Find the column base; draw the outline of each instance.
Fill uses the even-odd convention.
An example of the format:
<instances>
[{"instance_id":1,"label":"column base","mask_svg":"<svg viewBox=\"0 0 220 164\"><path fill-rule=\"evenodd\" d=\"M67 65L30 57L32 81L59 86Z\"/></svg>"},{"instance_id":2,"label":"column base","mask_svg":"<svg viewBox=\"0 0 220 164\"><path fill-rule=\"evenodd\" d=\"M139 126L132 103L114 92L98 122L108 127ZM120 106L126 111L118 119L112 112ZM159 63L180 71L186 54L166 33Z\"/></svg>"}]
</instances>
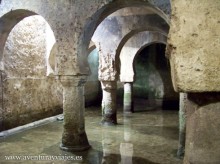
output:
<instances>
[{"instance_id":1,"label":"column base","mask_svg":"<svg viewBox=\"0 0 220 164\"><path fill-rule=\"evenodd\" d=\"M182 159L184 158L185 150L185 139L186 133L184 132L180 132L179 135L179 143L177 153L177 158Z\"/></svg>"},{"instance_id":2,"label":"column base","mask_svg":"<svg viewBox=\"0 0 220 164\"><path fill-rule=\"evenodd\" d=\"M123 113L128 114L126 113L130 114L135 112L134 111L131 106L126 106L124 105Z\"/></svg>"},{"instance_id":3,"label":"column base","mask_svg":"<svg viewBox=\"0 0 220 164\"><path fill-rule=\"evenodd\" d=\"M106 126L113 126L117 125L117 123L116 114L111 114L113 115L104 115L102 121L101 120L101 125Z\"/></svg>"},{"instance_id":4,"label":"column base","mask_svg":"<svg viewBox=\"0 0 220 164\"><path fill-rule=\"evenodd\" d=\"M89 149L92 147L89 145L75 146L66 146L61 143L60 145L60 149L64 151L73 152L84 151Z\"/></svg>"},{"instance_id":5,"label":"column base","mask_svg":"<svg viewBox=\"0 0 220 164\"><path fill-rule=\"evenodd\" d=\"M85 132L80 134L73 134L77 132L72 132L70 133L63 133L62 141L60 145L60 149L66 151L74 151L72 152L79 151L83 151L89 149L91 146L89 144L86 133Z\"/></svg>"},{"instance_id":6,"label":"column base","mask_svg":"<svg viewBox=\"0 0 220 164\"><path fill-rule=\"evenodd\" d=\"M177 158L182 159L184 158L185 148L183 147L178 147L177 154Z\"/></svg>"},{"instance_id":7,"label":"column base","mask_svg":"<svg viewBox=\"0 0 220 164\"><path fill-rule=\"evenodd\" d=\"M113 126L117 125L117 122L114 122L103 120L101 121L101 125L106 126Z\"/></svg>"},{"instance_id":8,"label":"column base","mask_svg":"<svg viewBox=\"0 0 220 164\"><path fill-rule=\"evenodd\" d=\"M123 111L123 114L128 115L134 113L133 111Z\"/></svg>"}]
</instances>

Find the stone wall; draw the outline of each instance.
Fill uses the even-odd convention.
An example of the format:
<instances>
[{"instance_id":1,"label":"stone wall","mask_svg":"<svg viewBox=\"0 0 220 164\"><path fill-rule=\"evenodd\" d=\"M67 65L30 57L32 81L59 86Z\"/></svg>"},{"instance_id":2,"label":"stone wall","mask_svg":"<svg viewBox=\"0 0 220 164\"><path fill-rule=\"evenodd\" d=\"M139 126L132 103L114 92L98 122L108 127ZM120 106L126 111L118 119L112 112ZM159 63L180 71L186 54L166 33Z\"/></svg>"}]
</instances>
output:
<instances>
[{"instance_id":1,"label":"stone wall","mask_svg":"<svg viewBox=\"0 0 220 164\"><path fill-rule=\"evenodd\" d=\"M187 98L186 105L186 143L184 163L203 164L216 164L220 163L220 137L219 139L220 133L220 122L219 118L220 112L220 92L215 92L213 93L189 93Z\"/></svg>"},{"instance_id":2,"label":"stone wall","mask_svg":"<svg viewBox=\"0 0 220 164\"><path fill-rule=\"evenodd\" d=\"M193 92L220 91L220 59L219 61L220 55L220 36L219 32L220 28L220 22L219 18L220 12L219 8L220 6L220 0L187 0L183 1L175 0L171 0L172 8L172 12L171 25L168 43L167 53L170 58L171 63L172 77L174 85L176 91Z\"/></svg>"},{"instance_id":3,"label":"stone wall","mask_svg":"<svg viewBox=\"0 0 220 164\"><path fill-rule=\"evenodd\" d=\"M186 110L186 131L185 154L184 163L203 164L209 163L215 164L220 163L220 144L219 133L220 123L219 119L220 99L219 93L220 89L220 53L220 37L219 33L220 27L220 21L219 17L220 11L220 0L187 0L183 1L175 0L171 0L172 7L170 32L169 35L167 50L167 54L170 59L171 66L172 80L176 91L187 93Z\"/></svg>"},{"instance_id":4,"label":"stone wall","mask_svg":"<svg viewBox=\"0 0 220 164\"><path fill-rule=\"evenodd\" d=\"M21 125L47 117L62 113L62 86L52 73L51 71L48 78L47 75L48 62L54 68L55 63L47 60L49 53L57 53L53 48L55 40L53 33L45 20L40 16L32 16L24 19L15 26L8 37L4 50L3 59L5 68L2 72L0 87L0 99L1 103L0 120L1 125L0 131ZM86 105L92 105L99 104L100 92L100 84L98 80L98 55L95 49L88 57L88 62L90 66L91 73L85 86L85 99ZM55 58L56 54L51 55Z\"/></svg>"},{"instance_id":5,"label":"stone wall","mask_svg":"<svg viewBox=\"0 0 220 164\"><path fill-rule=\"evenodd\" d=\"M51 45L46 44L46 40L47 36L46 31L46 22L42 17L38 16L32 16L26 18L17 24L13 29L9 35L4 49L3 60L5 67L4 73L5 75L1 82L3 86L3 107L2 111L3 115L3 123L0 130L8 129L16 126L21 125L37 120L50 116L57 114L62 113L62 90L61 86L55 78L51 77L46 77L46 56L47 50ZM53 37L55 36L48 36Z\"/></svg>"},{"instance_id":6,"label":"stone wall","mask_svg":"<svg viewBox=\"0 0 220 164\"><path fill-rule=\"evenodd\" d=\"M129 7L121 9L113 13L103 20L97 28L92 38L92 40L95 44L99 51L100 58L99 63L99 79L103 81L113 81L118 79L120 66L119 57L122 47L125 46L126 41L135 35L136 33L146 31L156 31L160 34L166 35L169 31L169 27L166 21L161 17L157 13L153 8L147 7ZM151 37L153 34L147 37L150 39L154 39L158 41L159 39L163 40L163 37L159 36ZM139 41L142 41L143 39L147 40L144 35ZM134 44L128 46L134 47Z\"/></svg>"}]
</instances>

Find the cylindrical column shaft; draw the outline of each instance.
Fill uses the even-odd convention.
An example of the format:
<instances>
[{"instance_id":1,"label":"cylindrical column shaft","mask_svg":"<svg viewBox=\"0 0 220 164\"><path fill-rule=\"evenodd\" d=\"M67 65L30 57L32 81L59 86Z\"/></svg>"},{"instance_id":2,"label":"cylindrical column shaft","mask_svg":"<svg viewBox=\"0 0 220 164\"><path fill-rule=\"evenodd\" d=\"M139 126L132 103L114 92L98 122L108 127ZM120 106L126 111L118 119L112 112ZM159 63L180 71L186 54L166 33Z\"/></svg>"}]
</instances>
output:
<instances>
[{"instance_id":1,"label":"cylindrical column shaft","mask_svg":"<svg viewBox=\"0 0 220 164\"><path fill-rule=\"evenodd\" d=\"M102 119L101 123L104 125L113 125L117 124L117 120L116 99L116 81L103 81L101 82L102 86L103 93L102 104Z\"/></svg>"},{"instance_id":2,"label":"cylindrical column shaft","mask_svg":"<svg viewBox=\"0 0 220 164\"><path fill-rule=\"evenodd\" d=\"M220 114L220 92L205 92L203 93L187 93L186 110L186 136L185 153L183 163L201 164L203 163L212 164L220 164L220 158L220 120L219 118Z\"/></svg>"},{"instance_id":3,"label":"cylindrical column shaft","mask_svg":"<svg viewBox=\"0 0 220 164\"><path fill-rule=\"evenodd\" d=\"M179 141L177 155L178 158L183 158L185 151L185 146L186 130L186 108L187 94L185 93L180 93L179 104L180 104L179 107Z\"/></svg>"},{"instance_id":4,"label":"cylindrical column shaft","mask_svg":"<svg viewBox=\"0 0 220 164\"><path fill-rule=\"evenodd\" d=\"M123 109L124 107L124 113L130 113L134 112L133 105L133 83L126 82L125 84L124 82L124 99L123 104L124 102L123 106L124 104Z\"/></svg>"},{"instance_id":5,"label":"cylindrical column shaft","mask_svg":"<svg viewBox=\"0 0 220 164\"><path fill-rule=\"evenodd\" d=\"M62 142L60 146L61 149L67 151L82 151L87 149L90 148L90 147L85 130L84 110L84 91L85 77L81 76L82 77L66 76L68 77L63 76L65 77L61 77L61 82L63 86L63 112L64 118L63 129Z\"/></svg>"}]
</instances>

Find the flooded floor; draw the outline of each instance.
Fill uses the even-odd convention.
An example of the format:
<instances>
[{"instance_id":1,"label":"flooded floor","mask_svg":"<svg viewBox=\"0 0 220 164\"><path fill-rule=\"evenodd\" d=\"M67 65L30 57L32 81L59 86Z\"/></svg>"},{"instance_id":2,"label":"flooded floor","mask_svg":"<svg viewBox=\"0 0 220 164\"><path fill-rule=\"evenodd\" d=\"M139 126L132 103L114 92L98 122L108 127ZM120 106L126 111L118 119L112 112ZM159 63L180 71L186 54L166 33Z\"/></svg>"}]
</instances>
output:
<instances>
[{"instance_id":1,"label":"flooded floor","mask_svg":"<svg viewBox=\"0 0 220 164\"><path fill-rule=\"evenodd\" d=\"M176 154L178 142L178 111L158 109L139 111L130 115L124 116L120 110L118 113L118 125L111 127L104 127L100 125L101 115L100 107L91 107L86 109L86 131L91 147L91 149L87 151L74 153L69 152L65 152L59 149L62 133L62 122L58 121L50 123L3 138L0 138L0 164L9 163L29 163L52 164L69 163L102 164L181 164L183 161L176 158Z\"/></svg>"}]
</instances>

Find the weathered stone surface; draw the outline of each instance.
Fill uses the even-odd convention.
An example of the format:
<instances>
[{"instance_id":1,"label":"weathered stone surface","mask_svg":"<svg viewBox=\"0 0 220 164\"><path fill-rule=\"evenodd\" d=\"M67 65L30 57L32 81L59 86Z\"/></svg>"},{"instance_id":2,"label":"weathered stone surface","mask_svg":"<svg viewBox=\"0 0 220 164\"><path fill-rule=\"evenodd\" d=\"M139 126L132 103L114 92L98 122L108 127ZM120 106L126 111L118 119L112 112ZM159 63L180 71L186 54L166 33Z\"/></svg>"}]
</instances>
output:
<instances>
[{"instance_id":1,"label":"weathered stone surface","mask_svg":"<svg viewBox=\"0 0 220 164\"><path fill-rule=\"evenodd\" d=\"M117 123L117 106L116 93L117 88L116 81L101 81L103 97L102 100L102 119L101 123L104 125L116 125Z\"/></svg>"},{"instance_id":2,"label":"weathered stone surface","mask_svg":"<svg viewBox=\"0 0 220 164\"><path fill-rule=\"evenodd\" d=\"M63 90L63 104L64 124L64 128L62 138L62 142L60 146L61 149L67 151L80 151L85 150L90 148L85 130L84 109L85 111L84 105L85 101L84 96L84 85L86 81L86 78L82 76L61 76L60 79L61 84L62 82Z\"/></svg>"},{"instance_id":3,"label":"weathered stone surface","mask_svg":"<svg viewBox=\"0 0 220 164\"><path fill-rule=\"evenodd\" d=\"M99 79L105 81L113 81L118 79L118 75L120 71L119 68L120 63L119 58L120 51L129 37L130 37L139 31L157 31L165 35L168 33L169 27L167 23L159 14L154 8L149 6L147 7L136 7L124 8L117 11L106 18L97 28L92 38L93 42L97 45L96 46L99 50L100 62L99 60L100 65L99 70ZM158 36L154 37L157 38Z\"/></svg>"},{"instance_id":4,"label":"weathered stone surface","mask_svg":"<svg viewBox=\"0 0 220 164\"><path fill-rule=\"evenodd\" d=\"M7 78L23 77L28 77L32 78L39 77L45 77L46 63L45 64L47 48L46 41L47 34L45 30L46 24L45 20L39 16L33 16L25 19L15 26L8 37L7 41L5 46L3 59L5 67L5 73L7 74Z\"/></svg>"},{"instance_id":5,"label":"weathered stone surface","mask_svg":"<svg viewBox=\"0 0 220 164\"><path fill-rule=\"evenodd\" d=\"M3 125L3 73L4 72L0 71L0 127L3 127L2 123Z\"/></svg>"},{"instance_id":6,"label":"weathered stone surface","mask_svg":"<svg viewBox=\"0 0 220 164\"><path fill-rule=\"evenodd\" d=\"M185 153L185 147L186 131L186 115L187 103L188 99L187 98L187 94L185 93L180 93L179 100L179 139L177 155L178 158L183 158L183 157Z\"/></svg>"},{"instance_id":7,"label":"weathered stone surface","mask_svg":"<svg viewBox=\"0 0 220 164\"><path fill-rule=\"evenodd\" d=\"M220 59L219 61L220 55L220 38L219 34L220 28L219 18L220 12L219 8L220 6L220 0L193 0L195 1L188 0L182 1L176 0L172 0L172 11L171 26L168 44L167 53L170 58L171 67L172 71L172 77L174 85L176 91L193 92L216 91L220 91Z\"/></svg>"},{"instance_id":8,"label":"weathered stone surface","mask_svg":"<svg viewBox=\"0 0 220 164\"><path fill-rule=\"evenodd\" d=\"M4 103L3 109L4 115L4 126L1 128L7 129L11 128L38 120L44 118L62 113L62 88L60 88L59 82L49 78L47 79L29 79L15 78L13 79L8 79L4 81L4 99L3 103Z\"/></svg>"},{"instance_id":9,"label":"weathered stone surface","mask_svg":"<svg viewBox=\"0 0 220 164\"><path fill-rule=\"evenodd\" d=\"M99 75L99 80L102 81L116 81L117 79L117 75L116 64L115 64L116 62L114 56L116 55L112 54L108 54L110 53L105 54L105 52L103 52L99 51L100 58L99 59L99 71L98 69Z\"/></svg>"},{"instance_id":10,"label":"weathered stone surface","mask_svg":"<svg viewBox=\"0 0 220 164\"><path fill-rule=\"evenodd\" d=\"M53 33L46 21L40 16L32 16L27 18L26 18L20 22L14 27L9 36L5 45L3 61L5 66L4 71L2 71L1 87L0 88L1 112L4 113L4 128L6 129L10 128L43 118L57 114L62 113L62 87L58 81L54 78L55 61L55 57L57 53L57 48L55 43L54 45L55 39ZM100 93L100 83L98 80L98 57L96 52L93 56L88 58L92 72L88 79L86 86L86 104L95 103ZM2 97L4 94L4 100ZM3 117L1 113L2 119L3 121ZM46 77L47 75L51 77Z\"/></svg>"},{"instance_id":11,"label":"weathered stone surface","mask_svg":"<svg viewBox=\"0 0 220 164\"><path fill-rule=\"evenodd\" d=\"M3 126L1 126L1 130L11 128L16 126L25 124L40 119L57 114L62 113L62 88L60 84L54 77L48 78L46 76L46 56L51 47L47 43L45 38L54 36L47 36L46 23L44 19L39 16L33 16L24 19L18 24L13 29L8 37L7 41L5 45L4 54L3 59L5 67L3 72L5 75L1 81L3 88L1 95L3 95L3 99L2 101L3 105L2 113L4 113L3 118Z\"/></svg>"},{"instance_id":12,"label":"weathered stone surface","mask_svg":"<svg viewBox=\"0 0 220 164\"><path fill-rule=\"evenodd\" d=\"M42 16L48 21L54 32L58 47L58 52L56 66L56 73L60 75L66 75L89 74L89 69L87 59L86 61L87 55L86 50L97 25L104 19L104 17L121 8L132 6L136 6L149 5L149 3L144 0L134 1L136 0L119 0L112 2L112 0L102 0L98 1L94 0L88 1L75 0L77 1L55 0L47 0L49 1L41 0L36 1L34 0L28 0L30 1L22 0L19 1L15 0L2 0L0 7L0 16L2 16L8 12L11 12L5 18L0 20L2 27L0 31L0 48L2 52L2 50L8 34L13 26L19 21L25 17L35 14L38 14ZM158 0L153 0L149 2L153 4L159 8L167 14L170 8L168 0L164 1ZM17 9L23 9L18 12Z\"/></svg>"},{"instance_id":13,"label":"weathered stone surface","mask_svg":"<svg viewBox=\"0 0 220 164\"><path fill-rule=\"evenodd\" d=\"M220 133L220 122L219 118L220 112L220 93L218 92L212 93L192 93L188 94L187 106L186 111L186 142L184 163L202 164L211 163L215 164L220 163L220 137L219 139Z\"/></svg>"}]
</instances>

